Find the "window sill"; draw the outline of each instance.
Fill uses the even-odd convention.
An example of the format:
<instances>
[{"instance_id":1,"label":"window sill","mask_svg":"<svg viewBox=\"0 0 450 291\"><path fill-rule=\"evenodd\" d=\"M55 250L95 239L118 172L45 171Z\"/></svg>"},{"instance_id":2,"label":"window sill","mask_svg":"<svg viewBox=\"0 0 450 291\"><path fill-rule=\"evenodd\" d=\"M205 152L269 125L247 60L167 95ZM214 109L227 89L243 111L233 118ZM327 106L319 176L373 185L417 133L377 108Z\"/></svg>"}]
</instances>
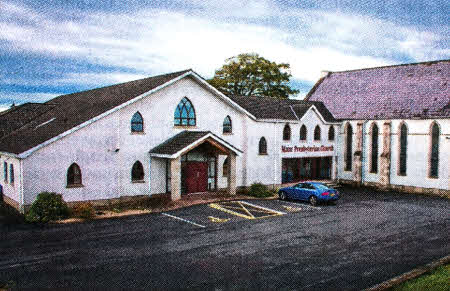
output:
<instances>
[{"instance_id":1,"label":"window sill","mask_svg":"<svg viewBox=\"0 0 450 291\"><path fill-rule=\"evenodd\" d=\"M290 139L283 139L283 142L290 142L292 140Z\"/></svg>"},{"instance_id":2,"label":"window sill","mask_svg":"<svg viewBox=\"0 0 450 291\"><path fill-rule=\"evenodd\" d=\"M172 128L177 129L197 129L197 126L195 125L174 125L174 127Z\"/></svg>"},{"instance_id":3,"label":"window sill","mask_svg":"<svg viewBox=\"0 0 450 291\"><path fill-rule=\"evenodd\" d=\"M85 186L82 184L73 184L71 185L67 185L66 188L81 188Z\"/></svg>"},{"instance_id":4,"label":"window sill","mask_svg":"<svg viewBox=\"0 0 450 291\"><path fill-rule=\"evenodd\" d=\"M269 154L265 153L260 153L257 155L263 156L267 156Z\"/></svg>"},{"instance_id":5,"label":"window sill","mask_svg":"<svg viewBox=\"0 0 450 291\"><path fill-rule=\"evenodd\" d=\"M143 131L141 132L131 132L131 135L145 135L145 132Z\"/></svg>"},{"instance_id":6,"label":"window sill","mask_svg":"<svg viewBox=\"0 0 450 291\"><path fill-rule=\"evenodd\" d=\"M223 132L223 135L233 135L233 133L231 132Z\"/></svg>"},{"instance_id":7,"label":"window sill","mask_svg":"<svg viewBox=\"0 0 450 291\"><path fill-rule=\"evenodd\" d=\"M439 176L428 176L429 179L439 179Z\"/></svg>"},{"instance_id":8,"label":"window sill","mask_svg":"<svg viewBox=\"0 0 450 291\"><path fill-rule=\"evenodd\" d=\"M145 183L145 180L132 180L132 183L139 183L137 184L141 183Z\"/></svg>"},{"instance_id":9,"label":"window sill","mask_svg":"<svg viewBox=\"0 0 450 291\"><path fill-rule=\"evenodd\" d=\"M402 174L398 173L397 176L404 177L408 176L406 174Z\"/></svg>"}]
</instances>

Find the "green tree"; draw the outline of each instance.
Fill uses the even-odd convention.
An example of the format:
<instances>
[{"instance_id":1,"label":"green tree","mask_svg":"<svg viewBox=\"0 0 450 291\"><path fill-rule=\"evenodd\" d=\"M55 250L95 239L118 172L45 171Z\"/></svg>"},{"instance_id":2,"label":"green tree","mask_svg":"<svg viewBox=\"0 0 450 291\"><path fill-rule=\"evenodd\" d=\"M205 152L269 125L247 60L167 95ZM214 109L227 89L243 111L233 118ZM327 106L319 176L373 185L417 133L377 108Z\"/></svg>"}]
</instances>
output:
<instances>
[{"instance_id":1,"label":"green tree","mask_svg":"<svg viewBox=\"0 0 450 291\"><path fill-rule=\"evenodd\" d=\"M227 59L225 64L220 69L216 70L214 77L207 81L213 86L223 93L227 95L260 96L265 96L279 98L287 98L293 94L297 94L298 90L292 89L289 85L289 80L292 75L289 70L291 65L284 63L278 64L270 61L254 53L245 53Z\"/></svg>"}]
</instances>

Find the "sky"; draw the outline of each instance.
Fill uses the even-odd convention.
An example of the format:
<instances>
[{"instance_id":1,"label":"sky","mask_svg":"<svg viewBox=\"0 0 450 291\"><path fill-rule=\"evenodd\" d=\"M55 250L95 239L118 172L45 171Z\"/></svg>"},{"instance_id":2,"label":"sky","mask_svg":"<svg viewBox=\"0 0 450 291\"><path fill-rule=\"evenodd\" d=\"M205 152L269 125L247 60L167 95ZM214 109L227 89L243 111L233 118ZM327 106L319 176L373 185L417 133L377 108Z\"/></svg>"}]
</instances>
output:
<instances>
[{"instance_id":1,"label":"sky","mask_svg":"<svg viewBox=\"0 0 450 291\"><path fill-rule=\"evenodd\" d=\"M191 68L206 79L213 77L215 70L220 68L227 58L243 53L256 53L265 58L278 63L289 63L291 67L291 86L300 92L295 98L302 99L320 77L321 71L338 71L415 62L450 59L450 0L366 0L362 1L340 0L327 1L317 0L215 0L121 1L117 0L40 1L0 0L0 109L27 102L43 102L60 95Z\"/></svg>"}]
</instances>

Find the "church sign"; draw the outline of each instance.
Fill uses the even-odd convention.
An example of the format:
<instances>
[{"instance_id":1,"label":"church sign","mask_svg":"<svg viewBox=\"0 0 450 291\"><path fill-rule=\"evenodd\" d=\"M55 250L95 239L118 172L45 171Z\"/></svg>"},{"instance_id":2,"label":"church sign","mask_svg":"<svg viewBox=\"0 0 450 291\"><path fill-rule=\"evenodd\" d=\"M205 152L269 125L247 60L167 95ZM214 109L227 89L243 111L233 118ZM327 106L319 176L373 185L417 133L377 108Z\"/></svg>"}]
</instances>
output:
<instances>
[{"instance_id":1,"label":"church sign","mask_svg":"<svg viewBox=\"0 0 450 291\"><path fill-rule=\"evenodd\" d=\"M298 152L316 152L333 151L334 149L335 148L331 145L332 146L300 146L302 147L294 146L282 146L281 150L282 150L283 153Z\"/></svg>"}]
</instances>

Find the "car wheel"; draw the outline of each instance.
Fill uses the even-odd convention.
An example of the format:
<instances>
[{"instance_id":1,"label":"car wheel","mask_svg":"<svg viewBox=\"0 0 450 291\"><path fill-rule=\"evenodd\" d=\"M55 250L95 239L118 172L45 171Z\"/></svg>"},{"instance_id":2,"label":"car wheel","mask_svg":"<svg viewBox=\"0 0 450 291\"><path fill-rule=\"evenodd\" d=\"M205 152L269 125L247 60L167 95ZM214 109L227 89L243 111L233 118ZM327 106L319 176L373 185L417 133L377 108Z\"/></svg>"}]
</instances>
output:
<instances>
[{"instance_id":1,"label":"car wheel","mask_svg":"<svg viewBox=\"0 0 450 291\"><path fill-rule=\"evenodd\" d=\"M279 198L282 200L286 200L287 198L287 197L286 193L282 191L282 192L279 193Z\"/></svg>"},{"instance_id":2,"label":"car wheel","mask_svg":"<svg viewBox=\"0 0 450 291\"><path fill-rule=\"evenodd\" d=\"M309 197L309 203L313 206L317 205L317 199L316 197L312 195L312 196Z\"/></svg>"}]
</instances>

